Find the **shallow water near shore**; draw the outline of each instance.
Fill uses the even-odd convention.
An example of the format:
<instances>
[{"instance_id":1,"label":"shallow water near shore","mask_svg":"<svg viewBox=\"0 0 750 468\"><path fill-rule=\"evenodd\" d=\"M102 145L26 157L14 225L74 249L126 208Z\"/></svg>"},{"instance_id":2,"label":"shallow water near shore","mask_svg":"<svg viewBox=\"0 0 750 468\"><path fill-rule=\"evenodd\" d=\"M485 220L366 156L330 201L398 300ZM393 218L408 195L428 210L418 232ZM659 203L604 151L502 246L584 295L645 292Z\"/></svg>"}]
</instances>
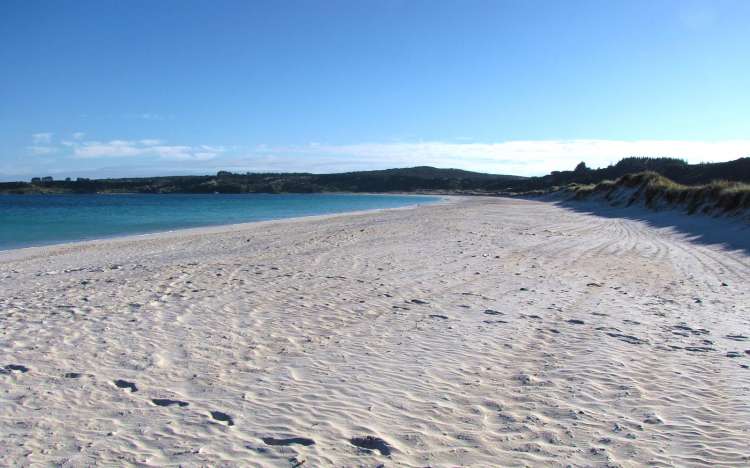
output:
<instances>
[{"instance_id":1,"label":"shallow water near shore","mask_svg":"<svg viewBox=\"0 0 750 468\"><path fill-rule=\"evenodd\" d=\"M0 197L0 250L127 235L167 231L177 229L340 213L365 210L402 207L437 202L439 197L413 195L330 194L243 194L239 195L217 194L180 194L160 195L138 194L120 194L116 195L11 195Z\"/></svg>"}]
</instances>

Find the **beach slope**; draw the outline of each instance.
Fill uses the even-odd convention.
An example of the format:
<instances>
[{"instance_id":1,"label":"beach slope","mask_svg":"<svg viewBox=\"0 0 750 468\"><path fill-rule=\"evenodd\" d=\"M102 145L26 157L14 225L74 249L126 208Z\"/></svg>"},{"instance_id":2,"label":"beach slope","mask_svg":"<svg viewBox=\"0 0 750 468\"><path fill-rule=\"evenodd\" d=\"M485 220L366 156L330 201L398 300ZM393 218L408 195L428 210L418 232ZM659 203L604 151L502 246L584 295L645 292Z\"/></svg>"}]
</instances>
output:
<instances>
[{"instance_id":1,"label":"beach slope","mask_svg":"<svg viewBox=\"0 0 750 468\"><path fill-rule=\"evenodd\" d=\"M476 197L454 199L452 203L407 209L262 223L0 252L0 464L251 466L750 466L750 248L746 229L724 220L694 219L679 229L654 217L629 219L536 201Z\"/></svg>"}]
</instances>

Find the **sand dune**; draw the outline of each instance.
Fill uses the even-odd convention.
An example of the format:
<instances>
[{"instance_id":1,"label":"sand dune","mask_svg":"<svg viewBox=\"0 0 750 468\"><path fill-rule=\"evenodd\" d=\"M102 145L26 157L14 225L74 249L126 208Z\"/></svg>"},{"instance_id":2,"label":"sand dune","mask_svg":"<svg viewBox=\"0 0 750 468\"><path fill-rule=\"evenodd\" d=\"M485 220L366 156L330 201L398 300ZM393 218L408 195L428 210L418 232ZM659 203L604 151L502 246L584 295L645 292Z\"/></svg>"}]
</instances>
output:
<instances>
[{"instance_id":1,"label":"sand dune","mask_svg":"<svg viewBox=\"0 0 750 468\"><path fill-rule=\"evenodd\" d=\"M365 466L750 466L750 249L730 251L645 222L576 212L549 203L473 197L414 209L264 223L13 251L0 254L0 465ZM740 229L716 220L713 229Z\"/></svg>"}]
</instances>

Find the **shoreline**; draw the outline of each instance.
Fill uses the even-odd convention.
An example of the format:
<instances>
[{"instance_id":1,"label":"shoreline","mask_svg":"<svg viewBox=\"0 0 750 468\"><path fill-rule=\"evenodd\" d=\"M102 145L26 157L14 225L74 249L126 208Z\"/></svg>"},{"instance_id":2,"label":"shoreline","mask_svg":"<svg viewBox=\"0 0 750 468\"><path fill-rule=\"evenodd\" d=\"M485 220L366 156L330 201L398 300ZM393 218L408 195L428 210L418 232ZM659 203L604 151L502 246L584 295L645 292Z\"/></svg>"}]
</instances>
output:
<instances>
[{"instance_id":1,"label":"shoreline","mask_svg":"<svg viewBox=\"0 0 750 468\"><path fill-rule=\"evenodd\" d=\"M201 234L200 230L210 230L204 233L216 232L214 230L224 228L236 227L237 229L259 223L269 223L283 221L288 221L330 217L344 215L350 215L389 210L414 209L423 206L448 203L462 197L457 195L429 195L411 194L418 196L430 196L440 198L436 201L422 204L418 203L399 207L380 208L325 214L291 217L223 224L215 224L141 233L121 234L105 237L48 243L5 249L0 248L0 261L7 255L15 252L34 249L43 249L55 247L73 247L79 244L95 243L111 241L126 240L146 239L150 236L166 235L184 232L196 234ZM359 195L406 195L404 194L375 194L363 193Z\"/></svg>"},{"instance_id":2,"label":"shoreline","mask_svg":"<svg viewBox=\"0 0 750 468\"><path fill-rule=\"evenodd\" d=\"M750 428L750 325L748 321L750 251L734 251L646 220L602 216L542 202L499 198L460 197L445 203L222 226L45 247L11 257L0 255L0 280L8 294L0 295L0 434L0 465L164 465L283 466L304 461L312 466L600 466L746 466L750 460L747 438ZM715 234L734 233L723 224L698 223Z\"/></svg>"}]
</instances>

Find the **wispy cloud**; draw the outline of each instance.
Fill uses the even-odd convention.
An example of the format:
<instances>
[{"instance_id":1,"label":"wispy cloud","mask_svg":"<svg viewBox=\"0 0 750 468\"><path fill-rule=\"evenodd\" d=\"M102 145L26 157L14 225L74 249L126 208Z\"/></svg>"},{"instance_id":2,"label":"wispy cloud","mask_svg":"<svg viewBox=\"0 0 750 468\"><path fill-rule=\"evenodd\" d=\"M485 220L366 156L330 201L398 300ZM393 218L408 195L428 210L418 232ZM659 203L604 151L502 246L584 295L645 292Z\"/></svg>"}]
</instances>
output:
<instances>
[{"instance_id":1,"label":"wispy cloud","mask_svg":"<svg viewBox=\"0 0 750 468\"><path fill-rule=\"evenodd\" d=\"M359 165L375 167L414 165L431 165L524 175L541 175L551 171L572 169L578 162L585 161L589 166L602 167L629 156L665 156L682 158L694 163L724 161L750 155L750 140L699 141L677 140L607 140L582 139L578 140L525 140L488 143L419 142L365 143L345 145L330 145L315 143L297 146L277 147L262 145L255 148L248 156L252 159L260 156L283 158L293 156L304 158L311 164L321 160L348 165L355 159Z\"/></svg>"},{"instance_id":2,"label":"wispy cloud","mask_svg":"<svg viewBox=\"0 0 750 468\"><path fill-rule=\"evenodd\" d=\"M240 172L293 171L326 173L424 165L459 168L484 172L523 175L543 175L555 170L572 170L581 160L591 167L603 167L629 156L664 156L682 158L692 163L726 161L750 155L750 140L693 141L685 140L613 140L591 139L565 140L523 140L482 143L457 141L397 142L367 142L348 144L313 143L297 145L258 145L250 147L174 144L159 138L100 140L77 138L56 142L50 133L32 139L47 144L32 144L27 149L30 154L41 155L45 170L83 168L87 170L105 170L111 176L137 174L208 173L223 169ZM54 154L54 160L42 156Z\"/></svg>"},{"instance_id":3,"label":"wispy cloud","mask_svg":"<svg viewBox=\"0 0 750 468\"><path fill-rule=\"evenodd\" d=\"M32 141L35 145L39 145L48 144L50 143L52 139L53 133L44 132L42 133L36 133L32 134Z\"/></svg>"},{"instance_id":4,"label":"wispy cloud","mask_svg":"<svg viewBox=\"0 0 750 468\"><path fill-rule=\"evenodd\" d=\"M119 140L100 141L92 140L83 140L85 133L81 132L72 133L72 140L63 140L57 143L53 142L52 133L39 133L32 135L33 145L27 147L27 151L34 155L47 155L57 153L63 157L71 157L75 159L112 158L149 157L160 159L186 161L204 161L212 159L226 152L227 148L222 146L200 145L171 145L161 139Z\"/></svg>"},{"instance_id":5,"label":"wispy cloud","mask_svg":"<svg viewBox=\"0 0 750 468\"><path fill-rule=\"evenodd\" d=\"M37 156L53 154L57 152L57 148L50 146L28 146L27 148L28 152L32 154Z\"/></svg>"},{"instance_id":6,"label":"wispy cloud","mask_svg":"<svg viewBox=\"0 0 750 468\"><path fill-rule=\"evenodd\" d=\"M25 147L30 154L37 156L52 154L57 152L57 148L51 145L52 141L53 133L45 132L35 133L31 135L32 145Z\"/></svg>"},{"instance_id":7,"label":"wispy cloud","mask_svg":"<svg viewBox=\"0 0 750 468\"><path fill-rule=\"evenodd\" d=\"M125 118L130 119L134 119L154 121L161 121L173 119L175 117L171 114L162 114L156 113L144 112L142 113L130 113L121 115Z\"/></svg>"},{"instance_id":8,"label":"wispy cloud","mask_svg":"<svg viewBox=\"0 0 750 468\"><path fill-rule=\"evenodd\" d=\"M107 142L89 141L73 144L73 156L77 158L113 158L122 157L153 156L164 159L179 160L205 160L212 159L226 151L225 147L204 145L193 146L183 145L170 145L164 144L163 140L153 139L144 139L142 140L112 140Z\"/></svg>"}]
</instances>

